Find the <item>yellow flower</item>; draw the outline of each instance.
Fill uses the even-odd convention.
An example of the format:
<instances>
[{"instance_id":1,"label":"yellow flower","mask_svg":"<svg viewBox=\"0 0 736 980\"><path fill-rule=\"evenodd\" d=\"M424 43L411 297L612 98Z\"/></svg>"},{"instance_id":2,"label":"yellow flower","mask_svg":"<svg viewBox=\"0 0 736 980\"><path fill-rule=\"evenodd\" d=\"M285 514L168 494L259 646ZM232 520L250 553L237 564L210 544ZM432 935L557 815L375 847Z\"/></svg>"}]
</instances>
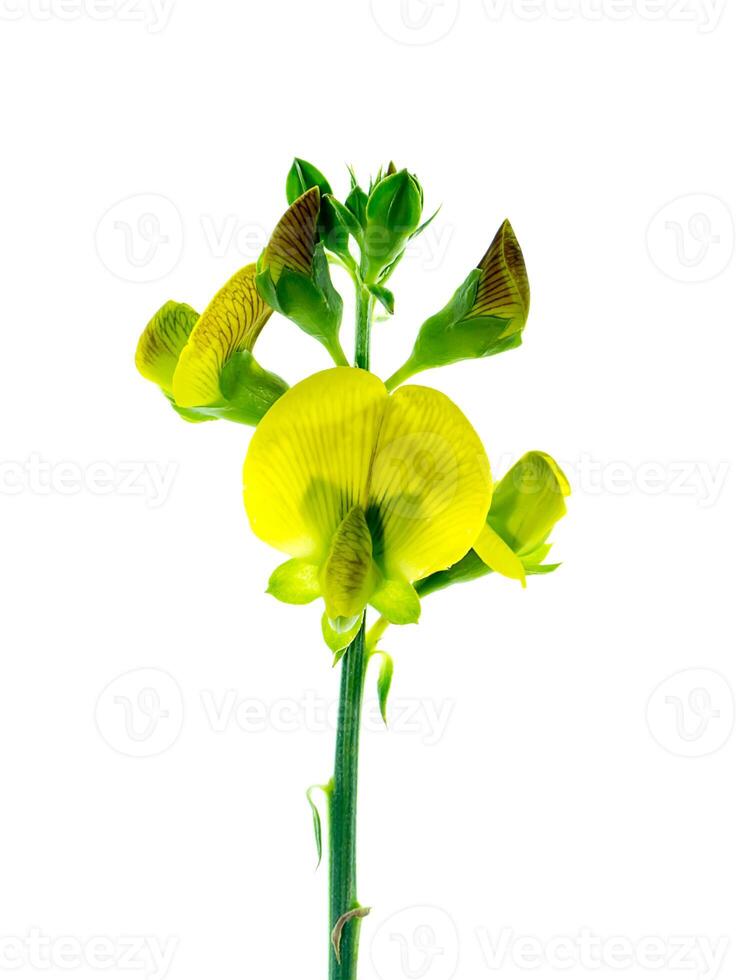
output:
<instances>
[{"instance_id":1,"label":"yellow flower","mask_svg":"<svg viewBox=\"0 0 736 980\"><path fill-rule=\"evenodd\" d=\"M359 628L367 603L393 623L417 622L421 607L412 583L457 562L473 545L482 530L491 500L490 467L481 442L462 412L441 392L418 386L404 386L391 395L378 377L357 368L338 367L315 374L290 389L263 418L252 439L244 466L244 503L254 533L264 541L292 557L272 574L268 590L282 601L300 604L324 597L326 613L323 623L326 641L336 652L346 647Z\"/></svg>"},{"instance_id":2,"label":"yellow flower","mask_svg":"<svg viewBox=\"0 0 736 980\"><path fill-rule=\"evenodd\" d=\"M566 513L565 499L570 493L570 486L562 470L552 457L539 451L526 453L509 471L494 489L493 498L486 524L474 546L474 551L489 568L510 578L516 579L525 585L527 574L541 574L554 570L558 565L542 565L551 548L548 538L555 525Z\"/></svg>"},{"instance_id":3,"label":"yellow flower","mask_svg":"<svg viewBox=\"0 0 736 980\"><path fill-rule=\"evenodd\" d=\"M252 355L253 346L272 312L260 296L255 283L256 267L252 264L238 271L217 293L201 316L187 304L170 301L159 310L149 323L141 336L136 353L136 365L141 374L158 385L178 412L189 421L201 421L211 418L222 418L255 425L270 406L288 388L284 381L261 367Z\"/></svg>"}]
</instances>

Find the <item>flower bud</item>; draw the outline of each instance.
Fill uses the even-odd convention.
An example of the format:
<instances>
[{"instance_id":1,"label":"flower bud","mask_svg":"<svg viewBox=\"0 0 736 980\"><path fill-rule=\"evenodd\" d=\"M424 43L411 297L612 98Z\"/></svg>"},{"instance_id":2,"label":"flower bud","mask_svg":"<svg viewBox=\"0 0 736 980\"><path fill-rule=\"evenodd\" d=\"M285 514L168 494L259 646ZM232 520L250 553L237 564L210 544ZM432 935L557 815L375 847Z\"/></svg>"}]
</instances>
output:
<instances>
[{"instance_id":1,"label":"flower bud","mask_svg":"<svg viewBox=\"0 0 736 980\"><path fill-rule=\"evenodd\" d=\"M523 255L510 223L505 220L480 263L469 275L444 308L425 322L420 329L412 352L408 360L386 383L390 390L417 372L463 360L486 357L512 349L521 344L521 335L529 314L530 290Z\"/></svg>"},{"instance_id":2,"label":"flower bud","mask_svg":"<svg viewBox=\"0 0 736 980\"><path fill-rule=\"evenodd\" d=\"M402 254L408 241L420 225L423 203L423 195L419 181L405 170L386 175L374 185L366 203L366 223L363 256L363 279L370 284L387 279L393 265Z\"/></svg>"},{"instance_id":3,"label":"flower bud","mask_svg":"<svg viewBox=\"0 0 736 980\"><path fill-rule=\"evenodd\" d=\"M318 187L312 187L293 202L278 223L259 261L256 281L259 292L267 304L290 319L325 346L337 364L344 365L348 363L339 341L339 330L342 317L342 299L333 287L323 246L317 239L317 232L320 209L320 192Z\"/></svg>"}]
</instances>

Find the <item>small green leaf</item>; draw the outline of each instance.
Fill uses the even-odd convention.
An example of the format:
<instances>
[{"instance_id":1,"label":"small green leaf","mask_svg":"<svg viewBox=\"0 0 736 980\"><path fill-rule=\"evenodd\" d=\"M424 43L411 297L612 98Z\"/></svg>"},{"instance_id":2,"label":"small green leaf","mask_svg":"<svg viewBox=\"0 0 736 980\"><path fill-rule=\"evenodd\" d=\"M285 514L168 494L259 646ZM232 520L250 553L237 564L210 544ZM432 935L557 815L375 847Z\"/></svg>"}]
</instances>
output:
<instances>
[{"instance_id":1,"label":"small green leaf","mask_svg":"<svg viewBox=\"0 0 736 980\"><path fill-rule=\"evenodd\" d=\"M306 795L312 813L314 834L318 857L317 867L318 869L322 861L323 847L323 843L321 819L319 811L312 798L312 794L314 790L320 790L327 793L326 787L318 785L313 785L307 790Z\"/></svg>"},{"instance_id":2,"label":"small green leaf","mask_svg":"<svg viewBox=\"0 0 736 980\"><path fill-rule=\"evenodd\" d=\"M377 687L380 711L385 725L388 726L387 717L387 704L392 682L394 668L393 661L389 654L383 651L374 651L373 655L382 657L382 662L377 683Z\"/></svg>"},{"instance_id":3,"label":"small green leaf","mask_svg":"<svg viewBox=\"0 0 736 980\"><path fill-rule=\"evenodd\" d=\"M394 315L394 296L392 292L385 287L375 284L368 286L368 288L372 295L378 300L389 315Z\"/></svg>"},{"instance_id":4,"label":"small green leaf","mask_svg":"<svg viewBox=\"0 0 736 980\"><path fill-rule=\"evenodd\" d=\"M331 190L330 184L318 168L303 159L295 158L286 180L286 194L289 206L311 187L318 187L321 195L330 194Z\"/></svg>"}]
</instances>

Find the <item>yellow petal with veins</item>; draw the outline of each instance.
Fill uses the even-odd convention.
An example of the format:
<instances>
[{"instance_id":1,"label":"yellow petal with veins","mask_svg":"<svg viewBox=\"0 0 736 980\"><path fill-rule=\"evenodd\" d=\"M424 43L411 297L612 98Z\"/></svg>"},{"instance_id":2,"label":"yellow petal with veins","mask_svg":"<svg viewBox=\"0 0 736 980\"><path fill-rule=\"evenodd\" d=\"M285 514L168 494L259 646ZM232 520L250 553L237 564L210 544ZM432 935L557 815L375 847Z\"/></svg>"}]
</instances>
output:
<instances>
[{"instance_id":1,"label":"yellow petal with veins","mask_svg":"<svg viewBox=\"0 0 736 980\"><path fill-rule=\"evenodd\" d=\"M404 386L396 391L389 400L382 424L371 474L368 519L374 535L374 555L388 576L415 581L457 562L473 545L482 529L491 499L491 479L489 463L480 439L460 409L445 395L433 389L419 386Z\"/></svg>"},{"instance_id":2,"label":"yellow petal with veins","mask_svg":"<svg viewBox=\"0 0 736 980\"><path fill-rule=\"evenodd\" d=\"M320 190L314 186L294 201L279 221L265 250L263 258L263 267L269 269L273 281L277 282L284 267L311 276L317 225L320 208Z\"/></svg>"},{"instance_id":3,"label":"yellow petal with veins","mask_svg":"<svg viewBox=\"0 0 736 980\"><path fill-rule=\"evenodd\" d=\"M260 422L251 441L243 469L244 498L247 514L255 534L274 547L294 557L308 558L321 562L326 558L333 536L344 517L357 505L365 510L369 471L380 422L388 395L382 382L372 374L355 368L334 368L310 376L293 387L277 401Z\"/></svg>"},{"instance_id":4,"label":"yellow petal with veins","mask_svg":"<svg viewBox=\"0 0 736 980\"><path fill-rule=\"evenodd\" d=\"M222 367L235 352L246 350L251 351L259 334L272 312L260 296L255 283L256 266L251 264L238 271L217 293L195 325L181 354L173 379L173 396L180 407L208 406L222 399L219 382Z\"/></svg>"},{"instance_id":5,"label":"yellow petal with veins","mask_svg":"<svg viewBox=\"0 0 736 980\"><path fill-rule=\"evenodd\" d=\"M169 394L171 393L172 380L181 351L186 345L194 326L200 315L187 304L169 301L157 312L148 324L140 337L135 356L136 367L143 377L157 384Z\"/></svg>"}]
</instances>

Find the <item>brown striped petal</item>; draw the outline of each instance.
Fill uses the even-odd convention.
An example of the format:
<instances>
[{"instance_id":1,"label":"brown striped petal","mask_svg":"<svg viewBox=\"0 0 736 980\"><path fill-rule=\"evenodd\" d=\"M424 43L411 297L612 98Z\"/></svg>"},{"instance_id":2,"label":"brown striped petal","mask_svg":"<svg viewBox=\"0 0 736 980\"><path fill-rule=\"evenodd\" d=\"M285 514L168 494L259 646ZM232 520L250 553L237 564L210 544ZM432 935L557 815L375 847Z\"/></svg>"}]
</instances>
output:
<instances>
[{"instance_id":1,"label":"brown striped petal","mask_svg":"<svg viewBox=\"0 0 736 980\"><path fill-rule=\"evenodd\" d=\"M178 405L182 407L207 406L221 398L219 382L223 366L234 353L246 350L251 351L259 334L272 312L261 297L255 285L256 266L251 264L238 271L215 296L197 322L181 354L173 379L173 394Z\"/></svg>"},{"instance_id":2,"label":"brown striped petal","mask_svg":"<svg viewBox=\"0 0 736 980\"><path fill-rule=\"evenodd\" d=\"M510 320L508 333L518 332L526 323L530 305L530 289L523 254L510 222L505 219L479 266L481 274L474 304L468 317L490 316Z\"/></svg>"},{"instance_id":3,"label":"brown striped petal","mask_svg":"<svg viewBox=\"0 0 736 980\"><path fill-rule=\"evenodd\" d=\"M269 269L273 281L277 282L285 267L311 277L318 218L320 209L320 192L317 187L313 187L298 198L288 209L279 221L266 248L263 259L263 267Z\"/></svg>"}]
</instances>

